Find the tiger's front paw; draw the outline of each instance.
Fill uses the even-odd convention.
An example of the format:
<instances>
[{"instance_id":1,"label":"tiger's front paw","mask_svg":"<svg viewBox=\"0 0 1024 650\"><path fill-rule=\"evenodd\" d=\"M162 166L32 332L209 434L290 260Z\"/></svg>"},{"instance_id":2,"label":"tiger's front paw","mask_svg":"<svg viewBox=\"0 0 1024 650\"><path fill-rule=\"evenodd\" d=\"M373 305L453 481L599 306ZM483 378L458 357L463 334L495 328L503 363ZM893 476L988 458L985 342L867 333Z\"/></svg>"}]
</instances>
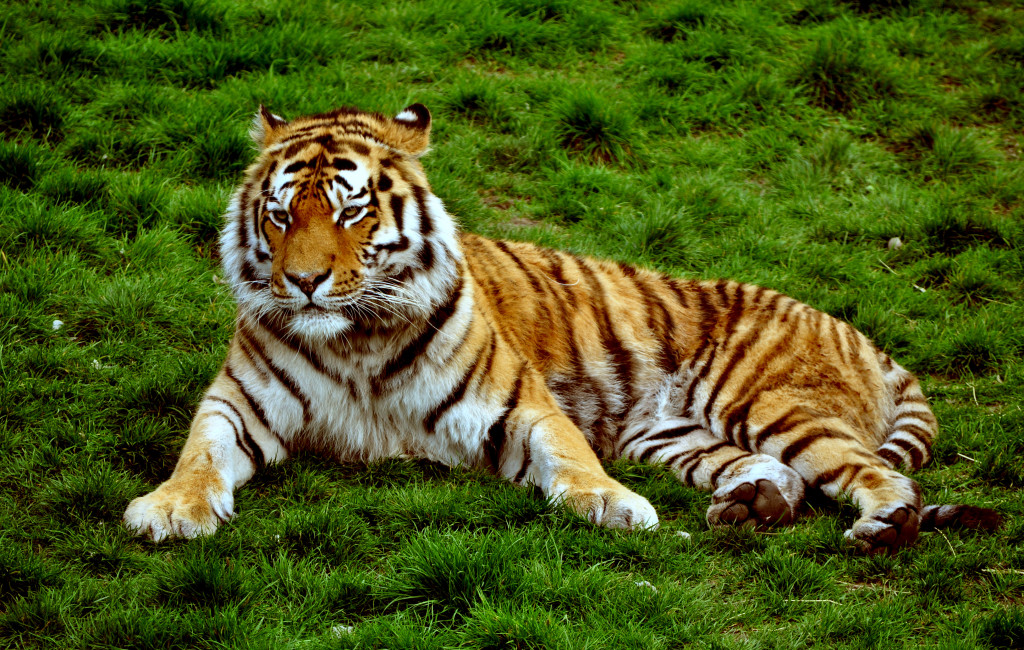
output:
<instances>
[{"instance_id":1,"label":"tiger's front paw","mask_svg":"<svg viewBox=\"0 0 1024 650\"><path fill-rule=\"evenodd\" d=\"M127 508L123 518L127 528L136 534L148 536L155 542L174 537L192 538L213 534L219 523L228 521L233 515L233 496L230 491L168 481L148 495L134 499Z\"/></svg>"},{"instance_id":2,"label":"tiger's front paw","mask_svg":"<svg viewBox=\"0 0 1024 650\"><path fill-rule=\"evenodd\" d=\"M610 528L627 529L648 529L653 530L658 528L658 515L647 499L618 484L605 486L567 490L563 495L563 499L569 507L595 524Z\"/></svg>"}]
</instances>

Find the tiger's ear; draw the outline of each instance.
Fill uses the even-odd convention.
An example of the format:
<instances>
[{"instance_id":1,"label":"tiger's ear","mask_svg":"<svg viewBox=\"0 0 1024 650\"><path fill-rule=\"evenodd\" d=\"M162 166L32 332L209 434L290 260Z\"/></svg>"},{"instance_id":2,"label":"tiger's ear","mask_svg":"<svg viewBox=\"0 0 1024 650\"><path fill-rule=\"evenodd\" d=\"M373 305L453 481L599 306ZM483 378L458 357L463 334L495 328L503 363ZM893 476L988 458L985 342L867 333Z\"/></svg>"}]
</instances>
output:
<instances>
[{"instance_id":1,"label":"tiger's ear","mask_svg":"<svg viewBox=\"0 0 1024 650\"><path fill-rule=\"evenodd\" d=\"M416 103L407 107L397 114L390 122L387 127L389 143L404 153L417 157L426 153L429 143L429 136L431 124L431 116L429 110L422 104Z\"/></svg>"},{"instance_id":2,"label":"tiger's ear","mask_svg":"<svg viewBox=\"0 0 1024 650\"><path fill-rule=\"evenodd\" d=\"M272 142L276 131L286 125L287 123L284 119L271 113L261 104L253 119L249 132L251 138L260 148L265 147Z\"/></svg>"}]
</instances>

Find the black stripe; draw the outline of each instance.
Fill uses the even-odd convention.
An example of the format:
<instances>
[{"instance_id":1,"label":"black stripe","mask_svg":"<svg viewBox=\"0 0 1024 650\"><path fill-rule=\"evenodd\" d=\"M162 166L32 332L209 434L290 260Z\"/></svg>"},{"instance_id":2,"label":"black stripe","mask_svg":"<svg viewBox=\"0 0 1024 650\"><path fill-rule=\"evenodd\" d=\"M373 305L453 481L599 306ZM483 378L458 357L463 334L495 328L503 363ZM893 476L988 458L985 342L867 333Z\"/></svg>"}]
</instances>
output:
<instances>
[{"instance_id":1,"label":"black stripe","mask_svg":"<svg viewBox=\"0 0 1024 650\"><path fill-rule=\"evenodd\" d=\"M798 415L804 414L804 408L800 406L794 406L787 410L783 415L764 427L757 435L754 445L754 449L760 449L765 441L772 436L786 431L803 422L807 421L808 417L797 418Z\"/></svg>"},{"instance_id":2,"label":"black stripe","mask_svg":"<svg viewBox=\"0 0 1024 650\"><path fill-rule=\"evenodd\" d=\"M551 323L560 322L555 320L545 299L550 291L549 283L538 278L538 274L533 266L526 264L512 248L505 241L494 241L493 243L502 253L513 261L519 269L527 278L533 290L529 303L537 313L533 315L534 326L549 327ZM535 349L539 357L538 364L542 367L548 367L552 356L547 346L537 346ZM561 303L551 291L552 299L551 304L559 305ZM558 336L556 332L551 332L549 336Z\"/></svg>"},{"instance_id":3,"label":"black stripe","mask_svg":"<svg viewBox=\"0 0 1024 650\"><path fill-rule=\"evenodd\" d=\"M852 472L843 483L842 489L845 489L860 472L868 468L868 466L861 464L857 464L843 463L837 467L819 474L812 480L808 482L809 487L817 489L821 486L832 483L839 479L842 475L852 468Z\"/></svg>"},{"instance_id":4,"label":"black stripe","mask_svg":"<svg viewBox=\"0 0 1024 650\"><path fill-rule=\"evenodd\" d=\"M596 304L594 308L595 314L598 318L598 327L602 341L602 345L609 355L617 378L616 382L618 386L628 397L632 399L633 379L632 356L616 334L608 308L607 293L600 281L585 259L575 258L582 275L592 290L592 298ZM629 408L630 404L624 404L613 416L613 426L617 426L623 415Z\"/></svg>"},{"instance_id":5,"label":"black stripe","mask_svg":"<svg viewBox=\"0 0 1024 650\"><path fill-rule=\"evenodd\" d=\"M525 365L518 370L515 382L506 400L502 413L494 423L489 427L484 445L484 450L490 464L496 473L499 472L501 456L503 452L507 436L506 426L508 418L518 402L525 370Z\"/></svg>"},{"instance_id":6,"label":"black stripe","mask_svg":"<svg viewBox=\"0 0 1024 650\"><path fill-rule=\"evenodd\" d=\"M532 431L524 438L523 453L523 461L520 469L516 474L513 480L513 482L518 484L523 482L529 468L532 463L532 455L530 450L530 446L532 439Z\"/></svg>"},{"instance_id":7,"label":"black stripe","mask_svg":"<svg viewBox=\"0 0 1024 650\"><path fill-rule=\"evenodd\" d=\"M379 190L383 192L389 191L393 187L393 182L391 178L386 174L382 172L380 175L378 185Z\"/></svg>"},{"instance_id":8,"label":"black stripe","mask_svg":"<svg viewBox=\"0 0 1024 650\"><path fill-rule=\"evenodd\" d=\"M695 431L704 429L698 425L692 425L692 426L680 427L662 432L644 440L641 442L649 442L653 440L660 441L656 444L653 444L645 448L643 452L636 458L640 462L645 462L657 452L669 446L677 443L689 434Z\"/></svg>"},{"instance_id":9,"label":"black stripe","mask_svg":"<svg viewBox=\"0 0 1024 650\"><path fill-rule=\"evenodd\" d=\"M683 426L670 428L639 440L641 434L637 434L622 444L621 450L625 450L627 446L635 441L639 444L648 443L655 441L665 441L661 445L651 445L645 449L637 459L638 461L643 462L649 459L654 452L671 444L674 444L691 433L698 430L703 430L702 425L687 425Z\"/></svg>"},{"instance_id":10,"label":"black stripe","mask_svg":"<svg viewBox=\"0 0 1024 650\"><path fill-rule=\"evenodd\" d=\"M239 439L238 430L232 422L232 427L234 431L237 445L250 460L257 470L265 466L265 461L263 453L261 449L256 443L248 431L243 417L236 407L229 400L216 396L206 396L204 399L213 401L224 404L237 416L242 428L242 437Z\"/></svg>"},{"instance_id":11,"label":"black stripe","mask_svg":"<svg viewBox=\"0 0 1024 650\"><path fill-rule=\"evenodd\" d=\"M875 452L878 456L888 461L894 469L903 464L903 460L893 449L881 448Z\"/></svg>"},{"instance_id":12,"label":"black stripe","mask_svg":"<svg viewBox=\"0 0 1024 650\"><path fill-rule=\"evenodd\" d=\"M573 290L576 282L568 282L565 277L564 272L564 259L562 255L549 249L540 249L550 263L549 271L557 284L557 288L555 290L559 292L559 298L564 297L571 309L575 310L576 304L576 297Z\"/></svg>"},{"instance_id":13,"label":"black stripe","mask_svg":"<svg viewBox=\"0 0 1024 650\"><path fill-rule=\"evenodd\" d=\"M520 258L517 254L513 253L507 242L498 240L493 242L497 248L503 252L507 256L512 259L514 263L518 266L521 272L526 276L538 298L545 293L544 289L539 281Z\"/></svg>"},{"instance_id":14,"label":"black stripe","mask_svg":"<svg viewBox=\"0 0 1024 650\"><path fill-rule=\"evenodd\" d=\"M459 275L456 282L444 303L437 307L428 319L426 325L421 334L408 344L394 357L387 362L380 374L371 379L371 388L376 396L383 394L386 383L392 377L410 366L429 346L437 332L442 329L456 310L457 304L462 292L463 278Z\"/></svg>"},{"instance_id":15,"label":"black stripe","mask_svg":"<svg viewBox=\"0 0 1024 650\"><path fill-rule=\"evenodd\" d=\"M334 158L331 162L331 166L342 171L352 171L357 169L356 165L353 161L346 158Z\"/></svg>"},{"instance_id":16,"label":"black stripe","mask_svg":"<svg viewBox=\"0 0 1024 650\"><path fill-rule=\"evenodd\" d=\"M261 212L260 208L261 204L260 196L253 199L251 204L252 216L253 232L259 232L260 230L259 223Z\"/></svg>"},{"instance_id":17,"label":"black stripe","mask_svg":"<svg viewBox=\"0 0 1024 650\"><path fill-rule=\"evenodd\" d=\"M692 458L688 458L686 462L691 464L685 474L685 483L693 486L693 475L696 469L699 465L703 457L712 454L720 449L731 445L725 442L720 442L698 451ZM680 464L680 469L683 467Z\"/></svg>"},{"instance_id":18,"label":"black stripe","mask_svg":"<svg viewBox=\"0 0 1024 650\"><path fill-rule=\"evenodd\" d=\"M382 247L388 250L405 250L409 245L409 241L404 232L404 197L392 193L389 203L395 221L396 229L400 232L401 238L397 244L385 244Z\"/></svg>"},{"instance_id":19,"label":"black stripe","mask_svg":"<svg viewBox=\"0 0 1024 650\"><path fill-rule=\"evenodd\" d=\"M675 295L682 309L686 310L690 309L689 298L685 290L679 285L683 282L670 278L665 278L664 280L665 284ZM693 285L691 281L686 283L691 289Z\"/></svg>"},{"instance_id":20,"label":"black stripe","mask_svg":"<svg viewBox=\"0 0 1024 650\"><path fill-rule=\"evenodd\" d=\"M893 391L897 398L896 400L897 404L904 401L903 394L913 383L915 378L911 374L906 374L900 378L899 382L895 385Z\"/></svg>"},{"instance_id":21,"label":"black stripe","mask_svg":"<svg viewBox=\"0 0 1024 650\"><path fill-rule=\"evenodd\" d=\"M224 420L228 422L232 429L234 434L236 444L241 451L247 456L254 466L256 466L255 457L251 449L243 443L242 436L239 431L238 427L234 424L234 421L223 413L214 410L213 414L221 415ZM233 404L222 398L214 396L209 396L204 398L224 404L237 416L244 430L245 426L244 420Z\"/></svg>"},{"instance_id":22,"label":"black stripe","mask_svg":"<svg viewBox=\"0 0 1024 650\"><path fill-rule=\"evenodd\" d=\"M497 347L497 338L493 331L488 328L488 332L490 335L490 341L487 353L481 365L480 377L482 382L487 377L491 370L496 353Z\"/></svg>"},{"instance_id":23,"label":"black stripe","mask_svg":"<svg viewBox=\"0 0 1024 650\"><path fill-rule=\"evenodd\" d=\"M786 465L790 465L793 459L801 454L814 443L822 439L850 439L850 436L842 432L822 428L816 430L804 432L799 439L789 444L779 456L780 461Z\"/></svg>"},{"instance_id":24,"label":"black stripe","mask_svg":"<svg viewBox=\"0 0 1024 650\"><path fill-rule=\"evenodd\" d=\"M265 370L256 363L256 354L248 343L244 338L239 338L239 346L242 352L248 360L250 365L260 376L265 381L269 381L270 376L266 370Z\"/></svg>"},{"instance_id":25,"label":"black stripe","mask_svg":"<svg viewBox=\"0 0 1024 650\"><path fill-rule=\"evenodd\" d=\"M921 394L909 395L903 394L898 396L895 404L900 405L909 403L922 404L927 404L927 399Z\"/></svg>"},{"instance_id":26,"label":"black stripe","mask_svg":"<svg viewBox=\"0 0 1024 650\"><path fill-rule=\"evenodd\" d=\"M435 427L440 418L451 408L464 397L470 381L486 349L482 346L472 361L464 371L462 376L451 392L433 408L427 415L424 420L424 427L428 433L434 433Z\"/></svg>"},{"instance_id":27,"label":"black stripe","mask_svg":"<svg viewBox=\"0 0 1024 650\"><path fill-rule=\"evenodd\" d=\"M425 190L421 185L413 184L412 189L419 213L420 221L420 233L425 240L433 231L433 224L426 205L425 196Z\"/></svg>"},{"instance_id":28,"label":"black stripe","mask_svg":"<svg viewBox=\"0 0 1024 650\"><path fill-rule=\"evenodd\" d=\"M656 295L644 278L637 276L632 276L633 283L637 288L648 310L648 326L654 334L660 345L658 364L663 373L671 375L678 371L680 362L674 346L676 324L661 298ZM655 318L655 308L661 316L657 324ZM656 327L659 323L661 327Z\"/></svg>"},{"instance_id":29,"label":"black stripe","mask_svg":"<svg viewBox=\"0 0 1024 650\"><path fill-rule=\"evenodd\" d=\"M898 438L889 438L886 442L894 446L898 447L907 451L910 456L911 466L914 470L921 466L923 459L923 454L916 446L909 442Z\"/></svg>"},{"instance_id":30,"label":"black stripe","mask_svg":"<svg viewBox=\"0 0 1024 650\"><path fill-rule=\"evenodd\" d=\"M248 342L260 357L265 365L276 378L301 404L303 412L303 423L308 426L311 420L311 404L308 398L299 388L294 378L285 370L276 365L259 343L244 329L240 327L237 332Z\"/></svg>"},{"instance_id":31,"label":"black stripe","mask_svg":"<svg viewBox=\"0 0 1024 650\"><path fill-rule=\"evenodd\" d=\"M238 387L243 396L246 400L251 410L256 416L263 427L269 432L271 431L265 413L248 392L242 383L235 375L231 369L230 364L226 363L224 367L225 373ZM252 448L257 469L264 467L266 465L263 451L253 437L249 434L247 430L243 430L244 440Z\"/></svg>"},{"instance_id":32,"label":"black stripe","mask_svg":"<svg viewBox=\"0 0 1024 650\"><path fill-rule=\"evenodd\" d=\"M847 489L860 474L864 471L874 467L874 462L871 467L861 464L847 464L846 467L852 467L853 471L845 479L841 488L845 492Z\"/></svg>"},{"instance_id":33,"label":"black stripe","mask_svg":"<svg viewBox=\"0 0 1024 650\"><path fill-rule=\"evenodd\" d=\"M254 268L248 260L244 260L239 271L242 280L247 283L248 288L265 288L269 285L266 280L258 277Z\"/></svg>"},{"instance_id":34,"label":"black stripe","mask_svg":"<svg viewBox=\"0 0 1024 650\"><path fill-rule=\"evenodd\" d=\"M712 474L710 479L710 483L713 489L716 487L717 481L724 471L733 464L745 458L749 457L746 453L735 457L721 464Z\"/></svg>"},{"instance_id":35,"label":"black stripe","mask_svg":"<svg viewBox=\"0 0 1024 650\"><path fill-rule=\"evenodd\" d=\"M845 349L842 343L843 338L839 330L839 320L834 317L829 317L830 333L829 339L830 339L837 351L843 364L848 366L851 365L850 353L853 351Z\"/></svg>"},{"instance_id":36,"label":"black stripe","mask_svg":"<svg viewBox=\"0 0 1024 650\"><path fill-rule=\"evenodd\" d=\"M728 414L736 407L740 400L749 396L746 404L749 411L749 402L756 398L759 391L752 391L753 387L759 383L766 384L764 372L766 362L775 360L782 356L779 351L790 343L789 337L782 335L767 352L762 353L761 358L755 365L753 371L747 373L747 377L736 393L738 397L720 411L724 414ZM762 311L769 321L778 316L777 307L778 302L784 297L776 292ZM774 378L781 374L788 374L791 368L787 367L783 373L776 373L769 376ZM769 326L764 329L771 329Z\"/></svg>"},{"instance_id":37,"label":"black stripe","mask_svg":"<svg viewBox=\"0 0 1024 650\"><path fill-rule=\"evenodd\" d=\"M250 243L247 227L248 223L248 219L244 218L244 209L249 203L251 186L245 185L240 196L238 206L243 216L238 219L238 243L240 248L247 249Z\"/></svg>"},{"instance_id":38,"label":"black stripe","mask_svg":"<svg viewBox=\"0 0 1024 650\"><path fill-rule=\"evenodd\" d=\"M422 246L417 254L419 265L419 270L428 271L433 267L435 259L432 243L429 241L424 241Z\"/></svg>"},{"instance_id":39,"label":"black stripe","mask_svg":"<svg viewBox=\"0 0 1024 650\"><path fill-rule=\"evenodd\" d=\"M917 425L911 424L905 424L897 427L894 432L905 432L917 438L926 448L930 447L930 443L932 436L931 432ZM908 415L906 414L902 414L896 419L900 419Z\"/></svg>"},{"instance_id":40,"label":"black stripe","mask_svg":"<svg viewBox=\"0 0 1024 650\"><path fill-rule=\"evenodd\" d=\"M765 319L763 311L754 323L750 325L748 334L729 351L730 358L719 374L714 386L705 403L704 410L705 420L710 422L710 414L715 402L735 368L744 358L749 347L759 341ZM737 290L736 302L730 312L728 328L724 338L723 347L727 349L744 308L744 296L742 292L742 285L738 285ZM765 291L759 287L751 301L756 304Z\"/></svg>"},{"instance_id":41,"label":"black stripe","mask_svg":"<svg viewBox=\"0 0 1024 650\"><path fill-rule=\"evenodd\" d=\"M702 359L707 348L711 345L711 350L697 376L691 380L684 400L683 413L692 416L692 408L697 387L709 373L717 352L717 345L712 334L714 328L718 320L718 313L712 305L706 289L702 287L697 294L701 314L700 331L700 340L697 347L693 353L689 368L693 369Z\"/></svg>"},{"instance_id":42,"label":"black stripe","mask_svg":"<svg viewBox=\"0 0 1024 650\"><path fill-rule=\"evenodd\" d=\"M343 186L347 191L352 192L353 188L347 181L347 180L339 174L335 175L333 180Z\"/></svg>"},{"instance_id":43,"label":"black stripe","mask_svg":"<svg viewBox=\"0 0 1024 650\"><path fill-rule=\"evenodd\" d=\"M283 174L292 174L297 172L305 168L310 165L310 161L295 161L283 169Z\"/></svg>"},{"instance_id":44,"label":"black stripe","mask_svg":"<svg viewBox=\"0 0 1024 650\"><path fill-rule=\"evenodd\" d=\"M723 424L723 428L727 437L736 445L748 451L752 451L749 436L749 413L752 406L752 400L751 400L727 412L724 409L721 417Z\"/></svg>"}]
</instances>

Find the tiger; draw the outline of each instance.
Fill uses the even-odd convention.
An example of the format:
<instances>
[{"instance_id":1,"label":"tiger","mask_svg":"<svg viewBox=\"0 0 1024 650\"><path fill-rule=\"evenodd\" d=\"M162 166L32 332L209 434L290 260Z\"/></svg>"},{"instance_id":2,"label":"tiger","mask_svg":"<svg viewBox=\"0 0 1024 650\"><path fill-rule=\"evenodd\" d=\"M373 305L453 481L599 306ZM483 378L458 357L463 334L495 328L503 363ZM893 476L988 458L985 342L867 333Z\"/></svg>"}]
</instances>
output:
<instances>
[{"instance_id":1,"label":"tiger","mask_svg":"<svg viewBox=\"0 0 1024 650\"><path fill-rule=\"evenodd\" d=\"M350 463L408 456L489 471L515 484L536 486L546 498L599 526L628 530L657 529L659 517L648 500L609 476L601 462L620 458L662 465L686 484L712 493L706 517L708 525L765 528L793 523L809 492L850 499L860 513L844 536L863 553L893 552L915 542L920 532L942 526L995 529L1001 516L992 509L960 505L924 506L918 484L898 470L915 470L928 462L938 426L917 379L850 325L776 291L745 283L674 278L657 271L464 232L429 185L420 159L430 146L431 113L418 102L391 116L349 108L287 120L260 106L249 130L258 152L228 206L219 242L221 261L238 309L226 360L198 405L183 449L170 477L153 491L130 502L123 517L127 528L154 541L209 535L234 516L234 492L263 468L306 450Z\"/></svg>"}]
</instances>

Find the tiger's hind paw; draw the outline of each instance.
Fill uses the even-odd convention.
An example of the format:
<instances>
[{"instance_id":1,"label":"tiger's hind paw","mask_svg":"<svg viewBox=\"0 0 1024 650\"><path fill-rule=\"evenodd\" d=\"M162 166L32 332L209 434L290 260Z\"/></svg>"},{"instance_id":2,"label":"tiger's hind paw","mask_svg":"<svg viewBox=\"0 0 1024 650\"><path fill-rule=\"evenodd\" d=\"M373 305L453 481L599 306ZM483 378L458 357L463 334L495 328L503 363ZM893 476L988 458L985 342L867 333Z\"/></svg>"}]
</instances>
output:
<instances>
[{"instance_id":1,"label":"tiger's hind paw","mask_svg":"<svg viewBox=\"0 0 1024 650\"><path fill-rule=\"evenodd\" d=\"M715 491L712 496L712 503L707 512L707 522L713 526L735 525L737 526L748 525L760 530L776 525L785 525L792 522L796 514L777 485L769 479L762 479L728 484Z\"/></svg>"},{"instance_id":2,"label":"tiger's hind paw","mask_svg":"<svg viewBox=\"0 0 1024 650\"><path fill-rule=\"evenodd\" d=\"M845 531L844 536L866 554L893 553L904 547L914 543L918 536L921 522L921 518L917 511L906 505L895 505L877 511L856 521L850 530Z\"/></svg>"}]
</instances>

